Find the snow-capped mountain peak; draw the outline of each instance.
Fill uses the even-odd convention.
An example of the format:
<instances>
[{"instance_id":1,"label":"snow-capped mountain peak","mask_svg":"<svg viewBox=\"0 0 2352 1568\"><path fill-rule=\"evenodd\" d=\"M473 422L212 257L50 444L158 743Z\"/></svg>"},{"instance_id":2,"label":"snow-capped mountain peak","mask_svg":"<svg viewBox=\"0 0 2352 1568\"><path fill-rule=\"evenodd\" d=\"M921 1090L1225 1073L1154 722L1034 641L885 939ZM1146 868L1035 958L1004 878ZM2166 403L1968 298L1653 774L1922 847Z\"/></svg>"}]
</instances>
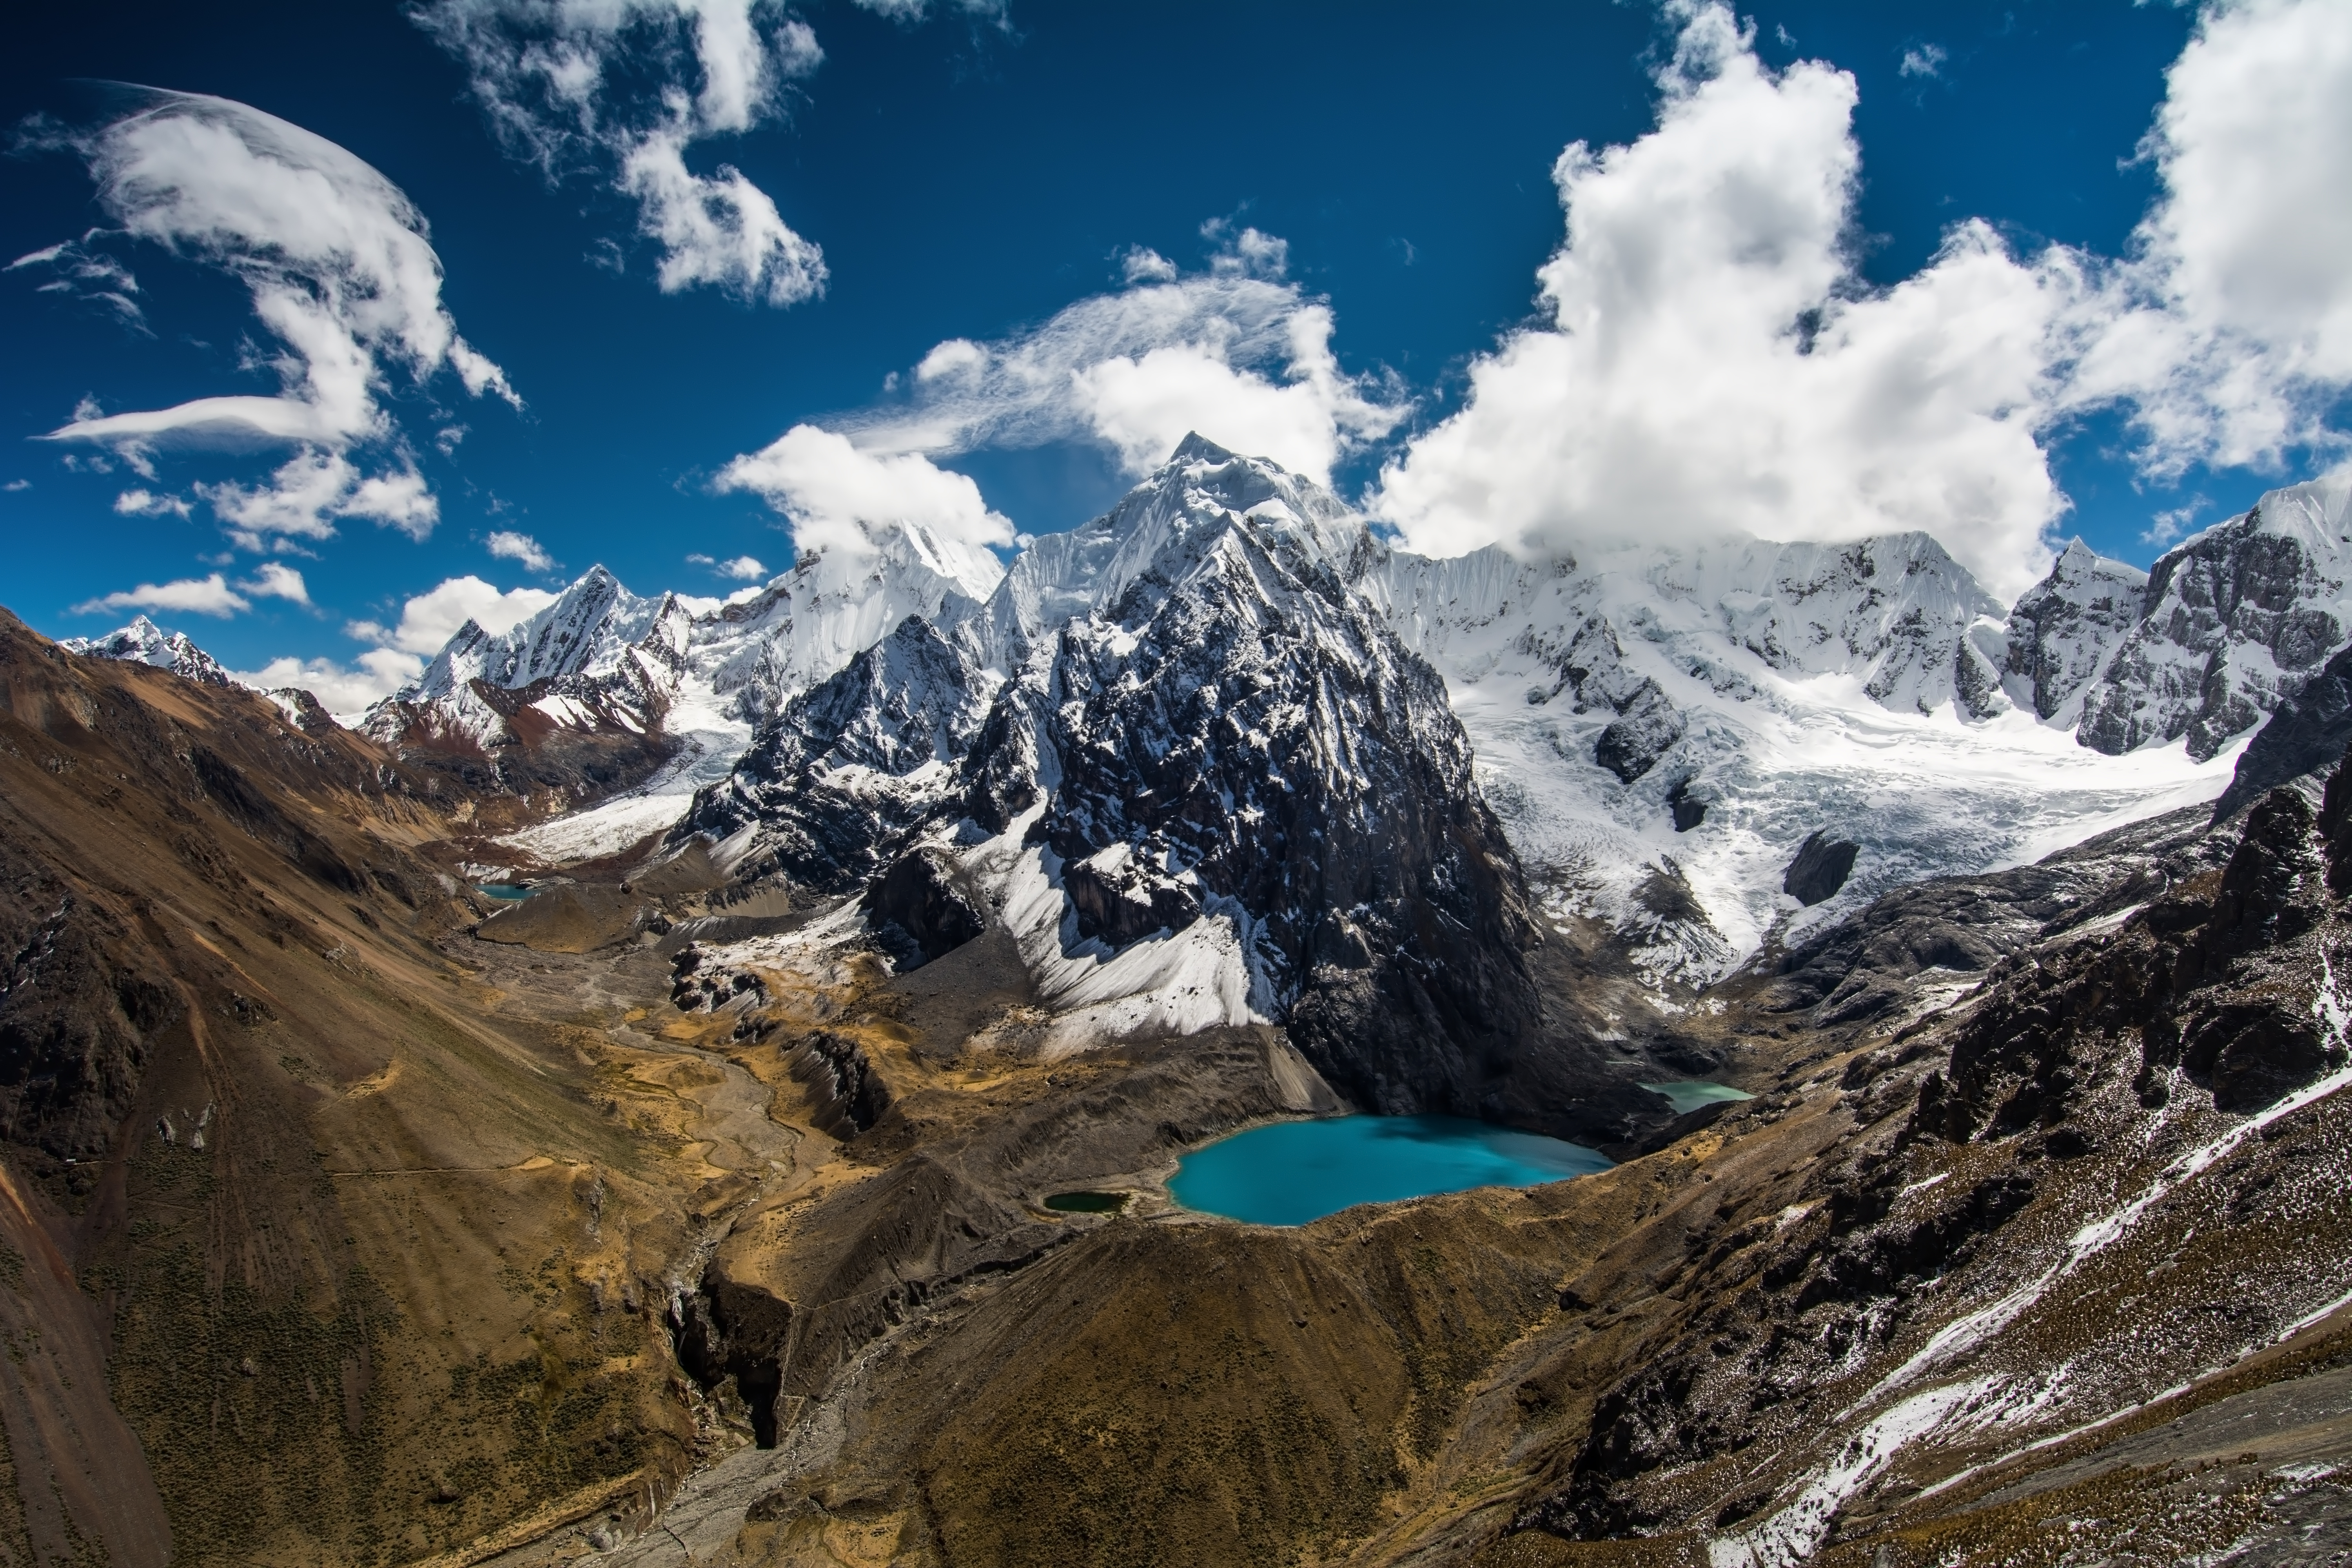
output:
<instances>
[{"instance_id":1,"label":"snow-capped mountain peak","mask_svg":"<svg viewBox=\"0 0 2352 1568\"><path fill-rule=\"evenodd\" d=\"M1113 606L1139 584L1153 594L1183 574L1192 558L1213 543L1232 518L1248 519L1266 538L1269 546L1303 564L1318 561L1342 570L1368 540L1362 519L1323 488L1265 459L1238 456L1193 433L1180 443L1167 463L1141 482L1110 511L1066 533L1041 538L1013 562L988 605L984 619L990 661L1003 668L1015 668L1040 637L1070 618Z\"/></svg>"},{"instance_id":2,"label":"snow-capped mountain peak","mask_svg":"<svg viewBox=\"0 0 2352 1568\"><path fill-rule=\"evenodd\" d=\"M2105 664L2103 680L2084 697L2079 732L2084 744L2113 754L2186 739L2189 753L2201 761L2218 755L2296 691L2352 631L2352 527L2347 527L2347 502L2352 500L2352 468L2269 493L2247 512L2208 530L2159 558L2150 572L2137 621Z\"/></svg>"},{"instance_id":3,"label":"snow-capped mountain peak","mask_svg":"<svg viewBox=\"0 0 2352 1568\"><path fill-rule=\"evenodd\" d=\"M235 684L227 670L181 632L165 632L142 613L127 626L99 638L67 637L58 644L71 652L86 656L142 663L168 670L199 683L222 686Z\"/></svg>"},{"instance_id":4,"label":"snow-capped mountain peak","mask_svg":"<svg viewBox=\"0 0 2352 1568\"><path fill-rule=\"evenodd\" d=\"M1094 935L1227 910L1225 934L1182 961L1228 1023L1289 1006L1322 939L1219 869L1199 826L1232 813L1280 816L1250 780L1296 773L1343 816L1386 732L1401 722L1438 751L1410 669L1433 666L1489 802L1549 911L1601 916L1649 954L1657 976L1706 980L1760 946L1909 879L2007 864L2147 811L2220 793L2228 746L2343 638L2343 483L2284 490L2159 562L2153 579L2076 544L2007 613L1933 537L1915 531L1833 544L1743 540L1520 560L1496 547L1442 561L1386 549L1346 504L1305 478L1192 436L1102 517L1033 542L1009 564L902 524L867 527L719 607L636 598L600 569L503 638L461 632L427 678L484 726L521 701L575 727L642 724L675 752L652 782L593 811L528 831L516 842L547 857L610 852L685 816L751 853L771 824L780 858L832 887L919 842L966 848L1024 820L1034 886L1013 900L1066 965ZM1210 777L1242 770L1172 824L1155 816L1170 763L1155 747ZM1064 978L1101 1002L1140 961L1117 944ZM1787 893L1792 859L1810 842L1841 873ZM2163 709L2119 742L2110 722L2117 709Z\"/></svg>"}]
</instances>

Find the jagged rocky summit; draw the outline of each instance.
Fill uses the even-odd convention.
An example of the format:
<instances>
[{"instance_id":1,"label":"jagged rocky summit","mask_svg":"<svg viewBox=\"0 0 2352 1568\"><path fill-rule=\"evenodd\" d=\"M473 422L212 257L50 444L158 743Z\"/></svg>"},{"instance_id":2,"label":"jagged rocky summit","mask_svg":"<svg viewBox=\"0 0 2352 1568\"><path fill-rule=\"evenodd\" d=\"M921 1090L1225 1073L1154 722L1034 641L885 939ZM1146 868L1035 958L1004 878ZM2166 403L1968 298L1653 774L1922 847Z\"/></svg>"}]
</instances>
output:
<instances>
[{"instance_id":1,"label":"jagged rocky summit","mask_svg":"<svg viewBox=\"0 0 2352 1568\"><path fill-rule=\"evenodd\" d=\"M1748 541L1522 561L1496 547L1442 561L1389 549L1346 504L1298 477L1193 437L1110 513L1026 548L1009 564L905 525L882 526L726 602L635 595L598 566L546 610L501 635L464 627L415 685L369 712L362 727L399 752L580 808L513 838L515 848L553 861L619 853L659 837L709 834L740 874L776 870L814 889L849 892L927 835L966 853L1139 721L1157 742L1197 747L1206 776L1250 754L1217 728L1100 694L1188 678L1148 636L1171 595L1264 653L1255 680L1294 657L1368 668L1355 629L1368 616L1435 671L1469 747L1471 774L1549 921L1595 918L1624 936L1657 984L1702 983L1895 885L2022 861L2122 820L2220 795L2238 745L2347 642L2345 479L2291 487L2171 552L2148 574L2074 544L2006 612L1932 537L1913 531L1832 545ZM1055 821L1056 856L1089 939L1189 920L1202 895L1172 893L1166 868L1093 863L1108 848ZM1264 556L1255 632L1198 607L1226 542ZM1818 834L1854 852L1817 902L1788 891L1801 847ZM1062 725L1091 700L1113 739L1072 736ZM1166 849L1162 829L1129 824L1136 846ZM1305 950L1285 936L1276 969L1298 971Z\"/></svg>"},{"instance_id":2,"label":"jagged rocky summit","mask_svg":"<svg viewBox=\"0 0 2352 1568\"><path fill-rule=\"evenodd\" d=\"M1019 559L984 605L912 618L767 723L730 777L700 793L671 843L710 839L718 862L754 879L774 871L823 891L846 892L884 870L910 895L960 876L1013 934L1043 996L1064 1014L1054 1049L1123 1034L1283 1019L1316 1065L1362 1103L1397 1110L1473 1109L1492 1047L1533 1028L1538 1009L1519 950L1528 938L1517 864L1472 779L1473 753L1435 672L1400 644L1375 604L1349 585L1373 546L1360 524L1317 486L1195 437L1118 510Z\"/></svg>"},{"instance_id":3,"label":"jagged rocky summit","mask_svg":"<svg viewBox=\"0 0 2352 1568\"><path fill-rule=\"evenodd\" d=\"M99 638L63 638L59 645L71 652L86 656L136 662L168 670L203 685L224 686L234 684L226 669L181 632L166 632L142 614L127 626Z\"/></svg>"}]
</instances>

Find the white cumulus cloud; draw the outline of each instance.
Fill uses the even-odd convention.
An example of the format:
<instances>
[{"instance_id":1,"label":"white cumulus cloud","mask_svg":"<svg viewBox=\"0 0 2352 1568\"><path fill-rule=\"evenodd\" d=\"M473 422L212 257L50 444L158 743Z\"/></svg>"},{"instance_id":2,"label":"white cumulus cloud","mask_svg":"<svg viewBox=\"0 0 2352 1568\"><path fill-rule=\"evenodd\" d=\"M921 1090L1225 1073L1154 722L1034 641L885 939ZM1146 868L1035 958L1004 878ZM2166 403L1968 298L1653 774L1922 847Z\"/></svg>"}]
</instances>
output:
<instances>
[{"instance_id":1,"label":"white cumulus cloud","mask_svg":"<svg viewBox=\"0 0 2352 1568\"><path fill-rule=\"evenodd\" d=\"M939 468L920 453L876 453L859 449L846 436L808 425L798 425L761 451L734 458L716 479L718 489L758 493L786 518L798 552L859 559L871 552L876 531L903 524L933 552L947 574L970 583L992 583L1003 571L986 547L1011 543L1015 532L1009 520L989 509L971 478ZM752 564L748 557L727 566Z\"/></svg>"},{"instance_id":2,"label":"white cumulus cloud","mask_svg":"<svg viewBox=\"0 0 2352 1568\"><path fill-rule=\"evenodd\" d=\"M404 600L399 622L390 628L373 621L353 621L344 628L349 636L405 653L432 656L469 619L492 634L501 634L555 602L560 595L527 587L504 591L471 574L445 580L431 589Z\"/></svg>"},{"instance_id":3,"label":"white cumulus cloud","mask_svg":"<svg viewBox=\"0 0 2352 1568\"><path fill-rule=\"evenodd\" d=\"M1869 287L1847 250L1859 166L1853 78L1817 61L1769 71L1725 4L1676 0L1677 49L1660 72L1657 129L1625 147L1569 147L1554 170L1567 214L1565 244L1538 274L1547 319L1473 363L1465 405L1388 463L1370 503L1415 549L1451 555L1494 541L1532 554L1631 541L1674 542L1738 534L1833 541L1906 528L1929 531L1995 592L2012 594L2047 566L2049 531L2068 504L2053 479L2047 451L2086 410L2119 408L2138 430L2141 471L2169 482L2196 464L2279 468L2300 448L2330 462L2350 443L2326 422L2352 372L2352 10L2328 0L2214 0L2177 63L2143 153L2156 161L2160 189L2126 258L2105 258L2058 245L2020 257L1982 222L1956 224L1930 264L1889 289ZM2145 537L2159 544L2178 536L2193 508L2161 514ZM1923 47L1904 74L1933 75L1945 57Z\"/></svg>"},{"instance_id":4,"label":"white cumulus cloud","mask_svg":"<svg viewBox=\"0 0 2352 1568\"><path fill-rule=\"evenodd\" d=\"M175 515L185 519L193 510L186 499L169 494L159 494L142 488L133 487L119 493L111 508L120 515Z\"/></svg>"},{"instance_id":5,"label":"white cumulus cloud","mask_svg":"<svg viewBox=\"0 0 2352 1568\"><path fill-rule=\"evenodd\" d=\"M2344 441L2324 423L2327 409L2352 379L2352 9L2334 0L2227 0L2207 6L2189 43L2167 74L2167 96L2142 151L2156 161L2163 193L2137 232L2135 255L2111 271L2082 329L2086 342L2072 394L2078 404L2128 398L2144 442L2140 458L2151 471L2172 475L2197 462L2274 467L2294 447L2341 448Z\"/></svg>"},{"instance_id":6,"label":"white cumulus cloud","mask_svg":"<svg viewBox=\"0 0 2352 1568\"><path fill-rule=\"evenodd\" d=\"M1930 266L1889 290L1864 288L1847 250L1858 168L1853 78L1819 62L1768 70L1726 5L1681 5L1683 26L1672 60L1660 70L1658 128L1626 147L1570 146L1554 169L1568 219L1565 245L1538 273L1549 321L1518 333L1473 365L1466 404L1385 467L1372 504L1416 551L1452 555L1494 542L1538 554L1613 542L1688 542L1733 535L1834 541L1910 528L1930 531L1996 592L2018 591L2047 564L2042 533L2064 507L2037 437L2053 413L2048 371L2052 324L2079 292L2079 276L2063 253L2023 263L1983 224L1957 226Z\"/></svg>"},{"instance_id":7,"label":"white cumulus cloud","mask_svg":"<svg viewBox=\"0 0 2352 1568\"><path fill-rule=\"evenodd\" d=\"M311 604L304 578L299 571L274 561L261 563L253 577L238 584L240 589L252 596L278 598L309 607Z\"/></svg>"},{"instance_id":8,"label":"white cumulus cloud","mask_svg":"<svg viewBox=\"0 0 2352 1568\"><path fill-rule=\"evenodd\" d=\"M108 594L72 606L76 615L130 609L163 609L226 617L250 608L250 602L229 585L223 574L215 572L204 578L183 579L161 584L141 584L134 588Z\"/></svg>"},{"instance_id":9,"label":"white cumulus cloud","mask_svg":"<svg viewBox=\"0 0 2352 1568\"><path fill-rule=\"evenodd\" d=\"M545 549L530 535L513 531L498 531L489 534L485 542L487 550L493 557L516 561L530 571L541 572L552 569L556 563Z\"/></svg>"},{"instance_id":10,"label":"white cumulus cloud","mask_svg":"<svg viewBox=\"0 0 2352 1568\"><path fill-rule=\"evenodd\" d=\"M709 286L747 301L786 307L822 292L828 276L821 249L786 225L772 197L730 164L705 174L689 168L686 152L698 142L742 132L783 117L788 85L814 72L824 57L813 30L771 0L425 0L410 15L467 69L477 97L509 151L538 164L551 181L591 172L637 203L639 230L662 248L656 276L664 292Z\"/></svg>"},{"instance_id":11,"label":"white cumulus cloud","mask_svg":"<svg viewBox=\"0 0 2352 1568\"><path fill-rule=\"evenodd\" d=\"M362 472L339 451L306 448L275 470L265 484L247 486L233 482L196 485L196 491L209 503L235 542L254 552L282 547L292 539L322 540L333 536L335 518L365 518L423 540L439 519L438 502L421 474L409 465L370 475Z\"/></svg>"},{"instance_id":12,"label":"white cumulus cloud","mask_svg":"<svg viewBox=\"0 0 2352 1568\"><path fill-rule=\"evenodd\" d=\"M707 554L694 553L686 558L688 563L709 568L716 574L730 580L748 582L763 582L770 574L766 565L747 553L723 562Z\"/></svg>"},{"instance_id":13,"label":"white cumulus cloud","mask_svg":"<svg viewBox=\"0 0 2352 1568\"><path fill-rule=\"evenodd\" d=\"M371 706L422 675L425 660L415 655L379 647L361 654L351 667L322 657L306 660L287 655L271 660L257 670L231 672L240 684L264 690L289 689L309 689L340 721L353 722Z\"/></svg>"}]
</instances>

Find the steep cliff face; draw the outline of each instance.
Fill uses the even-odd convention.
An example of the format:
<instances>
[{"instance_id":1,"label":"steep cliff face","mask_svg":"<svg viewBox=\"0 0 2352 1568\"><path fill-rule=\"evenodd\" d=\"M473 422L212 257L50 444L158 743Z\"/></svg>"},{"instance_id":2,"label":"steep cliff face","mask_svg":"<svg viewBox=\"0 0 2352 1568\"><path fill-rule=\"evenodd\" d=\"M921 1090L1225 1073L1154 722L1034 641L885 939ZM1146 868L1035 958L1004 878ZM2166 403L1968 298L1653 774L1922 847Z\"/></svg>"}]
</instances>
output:
<instances>
[{"instance_id":1,"label":"steep cliff face","mask_svg":"<svg viewBox=\"0 0 2352 1568\"><path fill-rule=\"evenodd\" d=\"M1045 998L1069 1009L1066 1044L1095 1043L1143 1030L1286 1020L1318 1068L1365 1103L1392 1110L1474 1109L1482 1084L1523 1044L1540 1014L1519 951L1530 939L1517 864L1475 789L1469 746L1437 679L1339 574L1370 546L1359 523L1316 486L1194 437L1118 509L1050 549L1025 553L981 611L940 624L915 616L831 680L787 704L724 783L705 789L671 842L704 837L740 878L778 871L824 891L847 891L867 879L919 847L953 858L1016 938Z\"/></svg>"},{"instance_id":2,"label":"steep cliff face","mask_svg":"<svg viewBox=\"0 0 2352 1568\"><path fill-rule=\"evenodd\" d=\"M2245 515L2221 524L2158 560L2149 575L2137 624L2109 659L2098 685L2085 697L2079 734L2084 744L2112 754L2185 738L2190 756L2213 757L2289 697L2351 634L2352 537L2347 537L2346 509L2352 497L2352 476L2339 476L2271 492Z\"/></svg>"},{"instance_id":3,"label":"steep cliff face","mask_svg":"<svg viewBox=\"0 0 2352 1568\"><path fill-rule=\"evenodd\" d=\"M2056 728L2069 728L2080 719L2084 700L2092 693L2116 650L2139 625L2148 574L2093 553L2079 539L2070 542L2045 579L2020 597L2008 617L2001 677L2011 699Z\"/></svg>"},{"instance_id":4,"label":"steep cliff face","mask_svg":"<svg viewBox=\"0 0 2352 1568\"><path fill-rule=\"evenodd\" d=\"M719 843L722 862L748 880L780 871L801 885L832 895L857 889L906 839L961 800L962 763L986 716L997 682L974 664L967 649L920 617L909 616L888 637L857 656L842 671L788 702L761 730L726 779L700 793L671 837L679 844L703 835Z\"/></svg>"},{"instance_id":5,"label":"steep cliff face","mask_svg":"<svg viewBox=\"0 0 2352 1568\"><path fill-rule=\"evenodd\" d=\"M1254 1012L1291 1022L1293 1037L1341 1091L1382 1110L1469 1109L1486 1057L1507 1058L1538 1012L1517 949L1528 940L1518 868L1472 779L1470 749L1433 670L1403 649L1306 540L1268 518L1227 513L1215 526L1166 547L1108 610L1067 627L1052 674L1056 696L1045 734L1061 773L1035 827L1070 901L1069 934L1108 953L1205 918L1231 921L1240 940Z\"/></svg>"}]
</instances>

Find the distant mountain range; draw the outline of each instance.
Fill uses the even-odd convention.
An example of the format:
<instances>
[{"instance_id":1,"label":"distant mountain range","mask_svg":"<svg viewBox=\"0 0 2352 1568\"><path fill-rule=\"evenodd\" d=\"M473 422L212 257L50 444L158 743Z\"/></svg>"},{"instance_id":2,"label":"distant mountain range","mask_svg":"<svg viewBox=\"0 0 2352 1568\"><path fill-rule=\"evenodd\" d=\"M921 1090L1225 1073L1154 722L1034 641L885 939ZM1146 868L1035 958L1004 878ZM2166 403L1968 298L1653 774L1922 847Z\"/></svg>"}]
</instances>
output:
<instances>
[{"instance_id":1,"label":"distant mountain range","mask_svg":"<svg viewBox=\"0 0 2352 1568\"><path fill-rule=\"evenodd\" d=\"M1166 819L1166 757L1181 752L1234 824L1251 822L1253 770L1309 763L1337 798L1394 784L1367 757L1384 744L1444 773L1463 744L1478 790L1446 809L1493 813L1549 918L1598 917L1626 937L1656 981L1702 983L1893 886L2027 859L2148 812L2221 794L2233 750L2352 637L2344 478L2286 488L2165 555L2148 574L2071 543L2044 579L2005 610L1932 537L1913 531L1836 545L1748 542L1523 561L1494 547L1446 561L1391 550L1337 497L1297 475L1192 437L1110 513L1000 563L903 523L868 529L864 549L818 554L715 611L632 594L600 565L506 634L462 627L415 684L354 721L404 756L476 762L597 804L512 837L516 852L551 863L705 834L730 865L844 889L925 838L964 851L1041 808L1053 854L1092 890L1074 896L1090 941L1197 923L1237 896L1214 1014L1265 1016L1308 969L1312 933L1265 927L1295 890L1247 892L1238 868L1269 847ZM226 679L200 649L143 619L109 638L68 646ZM1791 891L1790 863L1815 838L1849 868L1809 908Z\"/></svg>"}]
</instances>

